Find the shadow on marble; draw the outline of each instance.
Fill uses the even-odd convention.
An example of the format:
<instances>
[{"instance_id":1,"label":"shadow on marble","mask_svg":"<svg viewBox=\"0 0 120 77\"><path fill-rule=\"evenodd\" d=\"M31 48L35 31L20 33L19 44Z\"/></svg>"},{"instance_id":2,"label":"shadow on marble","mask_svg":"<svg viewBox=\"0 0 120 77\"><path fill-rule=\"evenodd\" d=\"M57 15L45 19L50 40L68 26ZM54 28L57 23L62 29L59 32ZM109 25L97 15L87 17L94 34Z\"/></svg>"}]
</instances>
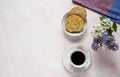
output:
<instances>
[{"instance_id":1,"label":"shadow on marble","mask_svg":"<svg viewBox=\"0 0 120 77\"><path fill-rule=\"evenodd\" d=\"M96 51L96 54L94 55L95 63L94 61L96 70L100 71L98 70L104 71L102 72L104 73L108 73L110 75L111 74L120 75L119 71L120 69L120 67L119 69L117 64L118 62L116 55L118 53L116 51L112 51L108 49L108 48L104 46L100 51ZM102 69L103 70L101 70L101 69Z\"/></svg>"}]
</instances>

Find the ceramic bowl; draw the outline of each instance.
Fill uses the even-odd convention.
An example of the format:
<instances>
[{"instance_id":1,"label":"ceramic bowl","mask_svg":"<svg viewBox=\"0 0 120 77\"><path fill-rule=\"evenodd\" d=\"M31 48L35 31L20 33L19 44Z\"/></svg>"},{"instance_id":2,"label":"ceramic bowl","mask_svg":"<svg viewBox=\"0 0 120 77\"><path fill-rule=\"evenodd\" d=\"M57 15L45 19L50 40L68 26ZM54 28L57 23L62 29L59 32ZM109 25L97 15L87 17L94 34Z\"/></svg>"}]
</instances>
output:
<instances>
[{"instance_id":1,"label":"ceramic bowl","mask_svg":"<svg viewBox=\"0 0 120 77\"><path fill-rule=\"evenodd\" d=\"M85 32L86 31L87 21L86 19L84 26L84 27L82 31L77 33L71 33L66 30L65 25L66 20L69 15L69 13L68 13L64 15L62 21L62 25L63 31L66 37L71 40L79 40Z\"/></svg>"}]
</instances>

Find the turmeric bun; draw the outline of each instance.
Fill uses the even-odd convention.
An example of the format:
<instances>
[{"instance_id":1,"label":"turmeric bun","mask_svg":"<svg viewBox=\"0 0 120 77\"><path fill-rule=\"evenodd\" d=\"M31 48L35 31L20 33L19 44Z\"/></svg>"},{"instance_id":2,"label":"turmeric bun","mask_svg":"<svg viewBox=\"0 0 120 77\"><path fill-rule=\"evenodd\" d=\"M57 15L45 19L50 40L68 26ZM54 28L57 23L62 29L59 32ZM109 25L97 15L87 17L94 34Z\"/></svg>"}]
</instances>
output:
<instances>
[{"instance_id":1,"label":"turmeric bun","mask_svg":"<svg viewBox=\"0 0 120 77\"><path fill-rule=\"evenodd\" d=\"M82 31L84 26L84 22L82 18L80 16L76 15L69 15L66 20L65 25L66 30L69 32L74 33L81 32Z\"/></svg>"},{"instance_id":2,"label":"turmeric bun","mask_svg":"<svg viewBox=\"0 0 120 77\"><path fill-rule=\"evenodd\" d=\"M85 8L81 6L77 6L79 7L75 7L68 13L71 15L78 15L85 21L86 20L86 16L87 16Z\"/></svg>"}]
</instances>

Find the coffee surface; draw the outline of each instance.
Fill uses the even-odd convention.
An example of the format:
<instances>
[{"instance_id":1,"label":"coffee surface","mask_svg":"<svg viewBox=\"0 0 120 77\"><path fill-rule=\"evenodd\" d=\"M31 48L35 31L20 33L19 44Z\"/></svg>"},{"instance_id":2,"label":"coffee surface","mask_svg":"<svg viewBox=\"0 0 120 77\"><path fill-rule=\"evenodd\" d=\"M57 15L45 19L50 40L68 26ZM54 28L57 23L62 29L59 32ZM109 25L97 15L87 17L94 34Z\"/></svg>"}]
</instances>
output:
<instances>
[{"instance_id":1,"label":"coffee surface","mask_svg":"<svg viewBox=\"0 0 120 77\"><path fill-rule=\"evenodd\" d=\"M71 56L71 61L74 63L72 64L79 65L83 64L85 60L85 56L82 52L78 51L75 51Z\"/></svg>"}]
</instances>

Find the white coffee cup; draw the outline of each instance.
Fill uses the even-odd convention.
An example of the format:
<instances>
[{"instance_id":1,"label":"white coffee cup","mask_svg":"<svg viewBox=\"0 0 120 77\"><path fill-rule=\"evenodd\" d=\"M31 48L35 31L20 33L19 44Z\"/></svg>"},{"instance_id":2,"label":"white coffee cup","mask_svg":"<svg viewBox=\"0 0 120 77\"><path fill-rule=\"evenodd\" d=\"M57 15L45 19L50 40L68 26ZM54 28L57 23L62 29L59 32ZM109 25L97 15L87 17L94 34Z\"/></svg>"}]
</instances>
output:
<instances>
[{"instance_id":1,"label":"white coffee cup","mask_svg":"<svg viewBox=\"0 0 120 77\"><path fill-rule=\"evenodd\" d=\"M73 44L72 44L69 46L64 50L62 58L63 64L67 71L72 72L70 73L75 73L87 70L91 65L91 58L90 51L86 49L86 48L81 45L77 43ZM71 58L72 56L75 52L79 52L82 53L83 57L84 55L84 60L81 61L84 61L80 64L77 64L73 62ZM80 60L80 59L79 55L78 58L74 59L76 60Z\"/></svg>"},{"instance_id":2,"label":"white coffee cup","mask_svg":"<svg viewBox=\"0 0 120 77\"><path fill-rule=\"evenodd\" d=\"M88 69L91 64L91 60L90 53L87 51L80 49L74 49L76 50L72 50L70 57L70 61L74 71L77 72L83 71L87 69ZM74 57L72 61L72 59L73 55ZM77 65L76 63L77 61ZM84 60L83 61L83 59L84 59Z\"/></svg>"}]
</instances>

